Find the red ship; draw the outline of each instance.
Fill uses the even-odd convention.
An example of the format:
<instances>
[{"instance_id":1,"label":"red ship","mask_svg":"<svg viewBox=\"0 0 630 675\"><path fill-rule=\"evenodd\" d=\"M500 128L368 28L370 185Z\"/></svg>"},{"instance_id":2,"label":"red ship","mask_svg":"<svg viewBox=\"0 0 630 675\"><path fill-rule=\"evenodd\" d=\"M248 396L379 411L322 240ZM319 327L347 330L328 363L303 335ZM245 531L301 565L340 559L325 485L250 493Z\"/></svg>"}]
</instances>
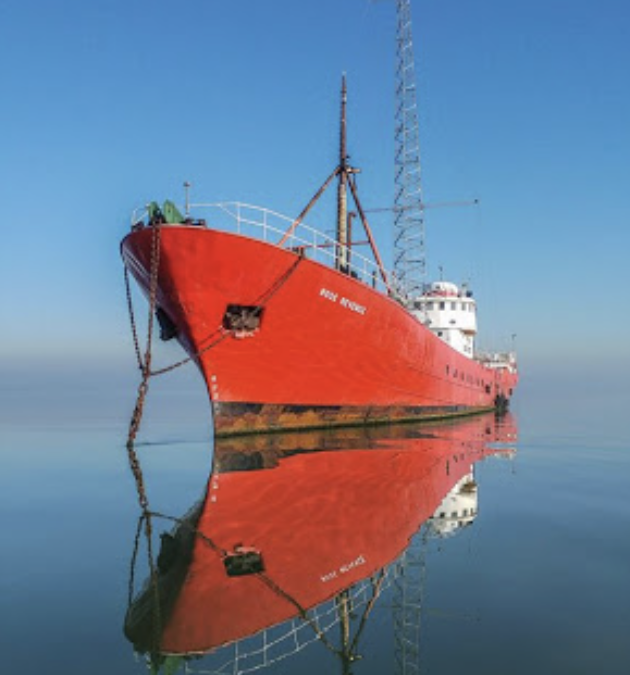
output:
<instances>
[{"instance_id":1,"label":"red ship","mask_svg":"<svg viewBox=\"0 0 630 675\"><path fill-rule=\"evenodd\" d=\"M301 214L293 221L267 209L234 203L189 205L183 216L171 202L150 205L142 218L133 218L132 232L124 238L121 247L125 267L137 281L157 315L164 339L175 337L203 373L212 404L216 435L440 418L506 407L518 380L514 354L475 355L476 304L468 288L441 281L426 286L421 293L411 294L384 268L357 191L354 168L348 165L346 147L346 97L344 80L339 164ZM304 222L313 205L335 179L338 183L337 237L330 237ZM347 206L350 192L373 254L371 259L358 253L352 235L352 215ZM204 213L204 219L191 216L191 207Z\"/></svg>"},{"instance_id":2,"label":"red ship","mask_svg":"<svg viewBox=\"0 0 630 675\"><path fill-rule=\"evenodd\" d=\"M156 654L202 654L297 616L306 633L320 637L329 620L309 611L363 580L372 579L367 585L377 595L386 567L402 554L421 525L431 518L437 532L454 513L443 513L443 498L457 489L468 499L467 508L456 516L460 528L471 524L477 513L476 485L471 466L481 459L500 452L499 444L515 442L515 424L509 416L497 420L493 414L445 424L411 425L363 430L341 430L221 440L216 446L215 463L204 497L185 517L171 535L164 536L156 575L130 605L124 630L138 651Z\"/></svg>"}]
</instances>

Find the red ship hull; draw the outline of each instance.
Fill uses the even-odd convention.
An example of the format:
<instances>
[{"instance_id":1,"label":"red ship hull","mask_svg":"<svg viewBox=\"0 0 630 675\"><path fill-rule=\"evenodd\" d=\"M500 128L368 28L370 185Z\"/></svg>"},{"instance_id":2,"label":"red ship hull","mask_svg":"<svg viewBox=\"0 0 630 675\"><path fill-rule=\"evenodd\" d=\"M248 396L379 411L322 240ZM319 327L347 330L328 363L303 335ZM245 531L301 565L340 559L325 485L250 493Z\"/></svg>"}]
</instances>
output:
<instances>
[{"instance_id":1,"label":"red ship hull","mask_svg":"<svg viewBox=\"0 0 630 675\"><path fill-rule=\"evenodd\" d=\"M400 555L423 523L433 515L445 495L471 470L474 463L499 451L488 445L506 432L513 441L514 427L510 418L497 425L494 417L480 417L455 425L432 426L427 437L418 437L418 430L408 426L411 437L403 436L407 427L398 427L393 434L358 435L356 430L340 436L284 435L254 439L227 439L216 445L215 471L211 474L205 499L182 531L198 533L185 553L183 545L177 564L159 580L159 589L148 588L131 607L126 623L126 633L141 651L147 651L156 638L154 616L160 615L159 647L154 642L153 651L178 654L203 653L291 618L328 600L359 581L373 575ZM224 552L231 551L237 543L261 552L265 572L236 576L226 574ZM258 468L246 470L243 463L237 469L233 459L237 456L261 459ZM159 614L153 603L157 596L163 605Z\"/></svg>"},{"instance_id":2,"label":"red ship hull","mask_svg":"<svg viewBox=\"0 0 630 675\"><path fill-rule=\"evenodd\" d=\"M196 361L204 377L213 406L216 434L225 434L445 417L489 410L510 398L518 377L514 371L490 368L457 352L432 333L396 301L364 283L285 248L243 236L196 226L162 225L156 304L175 326L178 341ZM122 241L122 253L125 263L145 293L149 294L153 227L134 231ZM253 331L231 330L225 319L228 306L259 307L260 325Z\"/></svg>"}]
</instances>

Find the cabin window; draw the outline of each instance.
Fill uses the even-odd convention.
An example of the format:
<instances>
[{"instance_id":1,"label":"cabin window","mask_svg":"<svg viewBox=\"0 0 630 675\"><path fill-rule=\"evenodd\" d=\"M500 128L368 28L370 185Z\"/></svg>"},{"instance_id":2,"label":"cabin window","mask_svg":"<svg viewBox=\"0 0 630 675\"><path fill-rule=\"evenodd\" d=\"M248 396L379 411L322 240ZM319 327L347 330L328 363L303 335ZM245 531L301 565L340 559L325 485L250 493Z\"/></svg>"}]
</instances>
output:
<instances>
[{"instance_id":1,"label":"cabin window","mask_svg":"<svg viewBox=\"0 0 630 675\"><path fill-rule=\"evenodd\" d=\"M448 365L446 365L446 372L447 376L449 374L450 366Z\"/></svg>"},{"instance_id":2,"label":"cabin window","mask_svg":"<svg viewBox=\"0 0 630 675\"><path fill-rule=\"evenodd\" d=\"M457 304L456 302L452 302L451 304L451 308L452 310L456 310L457 308Z\"/></svg>"},{"instance_id":3,"label":"cabin window","mask_svg":"<svg viewBox=\"0 0 630 675\"><path fill-rule=\"evenodd\" d=\"M426 306L427 310L433 310L434 308L434 303L432 302L428 302Z\"/></svg>"},{"instance_id":4,"label":"cabin window","mask_svg":"<svg viewBox=\"0 0 630 675\"><path fill-rule=\"evenodd\" d=\"M444 302L440 302L439 305L439 309L444 311L446 303Z\"/></svg>"}]
</instances>

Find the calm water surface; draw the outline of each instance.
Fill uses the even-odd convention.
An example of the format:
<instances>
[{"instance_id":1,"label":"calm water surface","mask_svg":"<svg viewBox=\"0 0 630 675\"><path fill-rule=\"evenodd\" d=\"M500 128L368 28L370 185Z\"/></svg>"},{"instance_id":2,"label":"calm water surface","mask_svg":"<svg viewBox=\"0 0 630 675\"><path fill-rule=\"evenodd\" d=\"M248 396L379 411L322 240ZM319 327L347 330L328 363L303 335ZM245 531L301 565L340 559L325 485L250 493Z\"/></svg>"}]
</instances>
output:
<instances>
[{"instance_id":1,"label":"calm water surface","mask_svg":"<svg viewBox=\"0 0 630 675\"><path fill-rule=\"evenodd\" d=\"M167 672L354 673L609 673L630 673L630 446L621 408L560 406L522 392L512 416L498 422L491 416L444 425L258 439L213 445L200 389L182 406L157 391L152 398L136 451L140 473L132 474L124 442L130 395L74 388L34 402L6 392L1 431L0 518L4 536L0 566L2 661L6 672L123 673ZM152 538L150 546L137 491L140 476L149 504Z\"/></svg>"}]
</instances>

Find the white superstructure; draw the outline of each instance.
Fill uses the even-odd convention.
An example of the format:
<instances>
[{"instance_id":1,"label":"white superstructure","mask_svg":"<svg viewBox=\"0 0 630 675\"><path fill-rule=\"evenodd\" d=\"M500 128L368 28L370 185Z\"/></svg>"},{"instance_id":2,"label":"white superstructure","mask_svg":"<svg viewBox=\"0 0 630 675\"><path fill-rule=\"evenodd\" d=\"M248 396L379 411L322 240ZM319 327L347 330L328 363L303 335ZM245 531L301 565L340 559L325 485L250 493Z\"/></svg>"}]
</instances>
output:
<instances>
[{"instance_id":1,"label":"white superstructure","mask_svg":"<svg viewBox=\"0 0 630 675\"><path fill-rule=\"evenodd\" d=\"M445 537L453 534L460 529L473 523L478 511L478 490L472 471L461 478L444 498L432 517L429 521L430 531L433 536Z\"/></svg>"},{"instance_id":2,"label":"white superstructure","mask_svg":"<svg viewBox=\"0 0 630 675\"><path fill-rule=\"evenodd\" d=\"M459 288L455 283L441 281L431 283L425 293L417 298L414 303L413 314L435 334L457 351L471 358L474 354L474 339L477 332L476 303L472 297L472 293L465 287Z\"/></svg>"}]
</instances>

